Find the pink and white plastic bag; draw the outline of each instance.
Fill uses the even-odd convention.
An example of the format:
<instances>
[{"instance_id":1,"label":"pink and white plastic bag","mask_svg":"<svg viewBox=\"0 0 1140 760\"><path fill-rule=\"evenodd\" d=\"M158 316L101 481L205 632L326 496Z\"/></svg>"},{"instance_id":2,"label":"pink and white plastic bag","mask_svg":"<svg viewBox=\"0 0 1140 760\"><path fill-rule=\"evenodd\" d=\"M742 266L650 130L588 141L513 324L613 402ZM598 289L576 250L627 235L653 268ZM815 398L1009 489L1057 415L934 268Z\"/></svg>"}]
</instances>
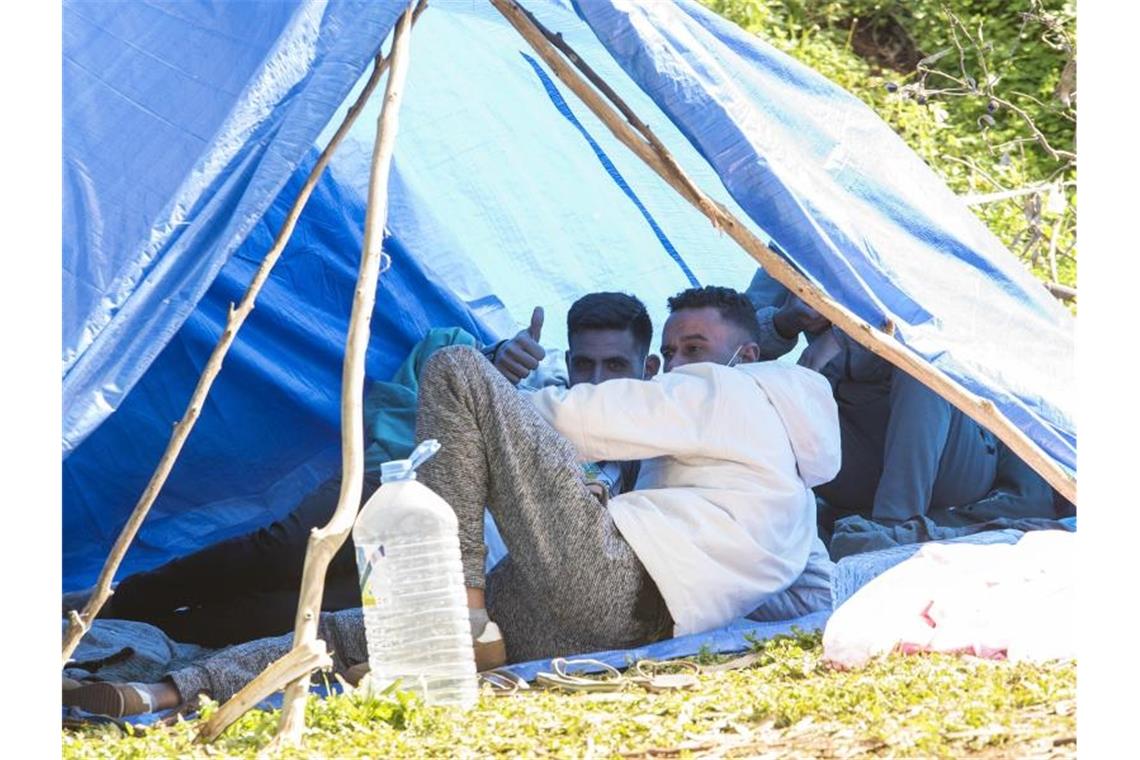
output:
<instances>
[{"instance_id":1,"label":"pink and white plastic bag","mask_svg":"<svg viewBox=\"0 0 1140 760\"><path fill-rule=\"evenodd\" d=\"M1075 628L1077 547L1076 534L1064 531L1028 532L1017 544L925 544L918 553L870 581L833 613L824 632L824 660L843 667L860 667L873 657L890 652L956 652L997 659L1044 661L1077 657Z\"/></svg>"}]
</instances>

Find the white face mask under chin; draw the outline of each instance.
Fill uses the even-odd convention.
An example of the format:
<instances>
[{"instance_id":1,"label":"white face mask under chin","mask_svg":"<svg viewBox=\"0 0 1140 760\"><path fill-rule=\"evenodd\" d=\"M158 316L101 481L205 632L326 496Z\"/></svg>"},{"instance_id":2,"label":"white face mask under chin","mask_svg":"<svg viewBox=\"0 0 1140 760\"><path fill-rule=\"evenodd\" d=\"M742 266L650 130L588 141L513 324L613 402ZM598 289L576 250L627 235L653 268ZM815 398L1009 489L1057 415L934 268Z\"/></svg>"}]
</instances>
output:
<instances>
[{"instance_id":1,"label":"white face mask under chin","mask_svg":"<svg viewBox=\"0 0 1140 760\"><path fill-rule=\"evenodd\" d=\"M728 367L733 367L736 363L740 353L744 347L742 343L734 352L727 364Z\"/></svg>"}]
</instances>

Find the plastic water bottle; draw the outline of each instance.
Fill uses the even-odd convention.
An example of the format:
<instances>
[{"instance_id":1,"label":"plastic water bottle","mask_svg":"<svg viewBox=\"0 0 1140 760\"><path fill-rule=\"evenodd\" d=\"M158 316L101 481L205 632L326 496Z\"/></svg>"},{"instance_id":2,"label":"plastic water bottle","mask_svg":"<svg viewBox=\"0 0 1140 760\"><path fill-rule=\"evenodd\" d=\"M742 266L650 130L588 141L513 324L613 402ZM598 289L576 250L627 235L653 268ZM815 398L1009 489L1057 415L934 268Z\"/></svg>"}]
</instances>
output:
<instances>
[{"instance_id":1,"label":"plastic water bottle","mask_svg":"<svg viewBox=\"0 0 1140 760\"><path fill-rule=\"evenodd\" d=\"M372 686L379 691L399 679L398 689L419 693L427 704L473 706L477 699L477 680L458 538L458 524L453 510L442 498L416 480L415 469L440 449L438 442L429 439L418 446L409 459L386 462L381 467L382 485L360 511L352 531L360 577Z\"/></svg>"}]
</instances>

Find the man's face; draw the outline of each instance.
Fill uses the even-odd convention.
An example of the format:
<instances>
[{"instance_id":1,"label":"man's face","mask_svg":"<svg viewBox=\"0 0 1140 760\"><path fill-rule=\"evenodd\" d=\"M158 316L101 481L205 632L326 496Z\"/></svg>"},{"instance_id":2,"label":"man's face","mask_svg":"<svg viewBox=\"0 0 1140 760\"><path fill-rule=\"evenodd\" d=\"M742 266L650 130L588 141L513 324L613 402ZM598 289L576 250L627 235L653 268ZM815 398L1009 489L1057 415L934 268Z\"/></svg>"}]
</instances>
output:
<instances>
[{"instance_id":1,"label":"man's face","mask_svg":"<svg viewBox=\"0 0 1140 760\"><path fill-rule=\"evenodd\" d=\"M665 373L683 365L700 362L729 363L735 354L738 363L745 361L755 361L758 355L756 343L740 328L724 319L715 307L704 307L677 311L670 315L664 326L661 350Z\"/></svg>"},{"instance_id":2,"label":"man's face","mask_svg":"<svg viewBox=\"0 0 1140 760\"><path fill-rule=\"evenodd\" d=\"M645 354L638 350L632 331L616 329L583 329L569 335L569 348L567 359L570 386L580 383L596 384L615 378L646 379L656 373L656 364L654 360L651 373Z\"/></svg>"}]
</instances>

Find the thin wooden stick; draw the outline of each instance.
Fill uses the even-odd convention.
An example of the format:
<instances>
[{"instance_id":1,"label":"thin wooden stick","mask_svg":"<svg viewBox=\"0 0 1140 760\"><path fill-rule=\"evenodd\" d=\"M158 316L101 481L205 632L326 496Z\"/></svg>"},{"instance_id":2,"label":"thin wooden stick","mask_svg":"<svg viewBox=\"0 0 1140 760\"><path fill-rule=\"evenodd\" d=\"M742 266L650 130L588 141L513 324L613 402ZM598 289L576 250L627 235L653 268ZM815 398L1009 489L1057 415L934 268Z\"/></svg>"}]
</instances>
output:
<instances>
[{"instance_id":1,"label":"thin wooden stick","mask_svg":"<svg viewBox=\"0 0 1140 760\"><path fill-rule=\"evenodd\" d=\"M319 669L332 668L332 660L323 641L313 640L293 649L267 667L258 677L251 681L229 700L207 721L201 725L194 741L200 743L213 741L248 710L280 689L283 684Z\"/></svg>"},{"instance_id":2,"label":"thin wooden stick","mask_svg":"<svg viewBox=\"0 0 1140 760\"><path fill-rule=\"evenodd\" d=\"M264 258L238 307L230 306L226 326L205 367L182 418L175 426L171 439L154 473L114 545L103 567L94 590L85 605L82 614L72 612L68 615L70 622L63 641L62 660L65 665L94 618L112 593L110 585L123 557L166 481L183 446L195 424L205 399L221 367L223 361L238 331L253 308L257 296L291 237L298 219L333 154L356 120L365 103L375 89L389 63L378 55L372 73L360 95L350 108L342 123L318 159L293 204L272 247Z\"/></svg>"},{"instance_id":3,"label":"thin wooden stick","mask_svg":"<svg viewBox=\"0 0 1140 760\"><path fill-rule=\"evenodd\" d=\"M1063 212L1058 218L1054 225L1050 235L1049 252L1048 252L1052 284L1059 284L1060 279L1058 272L1057 258L1056 256L1058 241L1062 230L1062 226L1065 219L1065 215Z\"/></svg>"},{"instance_id":4,"label":"thin wooden stick","mask_svg":"<svg viewBox=\"0 0 1140 760\"><path fill-rule=\"evenodd\" d=\"M965 204L969 206L986 204L1003 200L1029 195L1047 193L1052 187L1052 183L1041 183L1036 185L1027 186L1004 191L977 195L965 195L960 197Z\"/></svg>"},{"instance_id":5,"label":"thin wooden stick","mask_svg":"<svg viewBox=\"0 0 1140 760\"><path fill-rule=\"evenodd\" d=\"M383 233L388 209L388 182L398 126L398 114L408 67L413 9L410 4L396 27L390 57L392 64L377 128L366 211L362 258L349 326L342 380L341 416L343 469L339 501L330 522L310 535L304 566L293 646L300 647L316 638L327 567L351 530L360 504L364 471L362 402L366 351L369 343L370 321L375 302L378 277L381 271ZM278 732L267 751L274 751L299 744L304 726L304 715L310 676L306 673L288 684Z\"/></svg>"},{"instance_id":6,"label":"thin wooden stick","mask_svg":"<svg viewBox=\"0 0 1140 760\"><path fill-rule=\"evenodd\" d=\"M713 201L691 182L679 182L674 178L676 162L663 156L666 151L640 138L612 107L605 103L594 89L566 63L552 43L514 0L490 0L564 84L584 102L618 139L642 159L687 200L708 216L715 227L724 231L775 279L866 348L917 379L998 437L1067 499L1076 504L1076 481L988 400L969 392L953 379L901 344L893 337L894 325L889 320L876 329L833 299L770 249L727 209Z\"/></svg>"},{"instance_id":7,"label":"thin wooden stick","mask_svg":"<svg viewBox=\"0 0 1140 760\"><path fill-rule=\"evenodd\" d=\"M1052 295L1062 300L1069 301L1077 299L1077 290L1056 282L1048 282L1046 287Z\"/></svg>"}]
</instances>

